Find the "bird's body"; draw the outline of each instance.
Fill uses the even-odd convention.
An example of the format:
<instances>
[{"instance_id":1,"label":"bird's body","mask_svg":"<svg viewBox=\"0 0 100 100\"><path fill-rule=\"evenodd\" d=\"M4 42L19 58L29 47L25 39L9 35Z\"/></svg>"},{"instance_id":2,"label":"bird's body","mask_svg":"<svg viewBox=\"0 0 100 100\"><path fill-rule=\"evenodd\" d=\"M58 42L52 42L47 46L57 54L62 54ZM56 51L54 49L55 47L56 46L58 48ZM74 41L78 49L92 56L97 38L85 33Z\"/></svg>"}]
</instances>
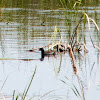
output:
<instances>
[{"instance_id":1,"label":"bird's body","mask_svg":"<svg viewBox=\"0 0 100 100\"><path fill-rule=\"evenodd\" d=\"M38 49L41 51L41 58L44 58L46 56L55 55L55 51L51 51L47 50L49 51L44 51L44 49L42 48Z\"/></svg>"}]
</instances>

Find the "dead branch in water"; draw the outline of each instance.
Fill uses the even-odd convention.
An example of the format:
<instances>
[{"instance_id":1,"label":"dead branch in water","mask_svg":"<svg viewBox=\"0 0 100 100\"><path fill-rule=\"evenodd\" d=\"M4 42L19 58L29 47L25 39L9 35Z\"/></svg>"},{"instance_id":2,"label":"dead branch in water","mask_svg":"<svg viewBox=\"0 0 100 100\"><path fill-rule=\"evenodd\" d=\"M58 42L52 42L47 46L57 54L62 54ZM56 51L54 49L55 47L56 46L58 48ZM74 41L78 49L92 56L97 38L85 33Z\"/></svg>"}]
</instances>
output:
<instances>
[{"instance_id":1,"label":"dead branch in water","mask_svg":"<svg viewBox=\"0 0 100 100\"><path fill-rule=\"evenodd\" d=\"M73 67L75 74L78 75L78 72L75 60L73 52L71 47L68 43L67 45L67 49L68 48L71 59L72 59Z\"/></svg>"}]
</instances>

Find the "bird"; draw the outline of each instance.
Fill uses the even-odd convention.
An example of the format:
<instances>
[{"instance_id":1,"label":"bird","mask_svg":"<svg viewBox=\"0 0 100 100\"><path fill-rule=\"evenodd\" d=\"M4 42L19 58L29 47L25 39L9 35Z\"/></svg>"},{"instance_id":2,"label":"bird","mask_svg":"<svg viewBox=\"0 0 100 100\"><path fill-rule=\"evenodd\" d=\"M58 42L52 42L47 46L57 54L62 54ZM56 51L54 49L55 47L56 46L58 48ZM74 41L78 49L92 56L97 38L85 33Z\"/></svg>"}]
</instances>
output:
<instances>
[{"instance_id":1,"label":"bird","mask_svg":"<svg viewBox=\"0 0 100 100\"><path fill-rule=\"evenodd\" d=\"M47 50L49 51L44 51L44 48L39 48L39 51L41 51L41 58L44 58L46 56L55 55L55 51L51 51Z\"/></svg>"}]
</instances>

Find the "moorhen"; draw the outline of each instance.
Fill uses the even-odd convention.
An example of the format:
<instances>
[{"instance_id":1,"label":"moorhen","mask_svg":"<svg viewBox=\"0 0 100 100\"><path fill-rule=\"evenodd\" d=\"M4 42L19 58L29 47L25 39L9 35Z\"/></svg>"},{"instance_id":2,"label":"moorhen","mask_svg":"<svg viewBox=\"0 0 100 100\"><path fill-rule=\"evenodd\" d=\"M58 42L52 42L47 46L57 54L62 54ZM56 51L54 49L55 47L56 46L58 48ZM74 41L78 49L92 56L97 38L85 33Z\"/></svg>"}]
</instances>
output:
<instances>
[{"instance_id":1,"label":"moorhen","mask_svg":"<svg viewBox=\"0 0 100 100\"><path fill-rule=\"evenodd\" d=\"M46 56L55 55L55 51L44 51L44 49L43 48L39 48L39 49L41 52L41 58L45 58L43 57Z\"/></svg>"}]
</instances>

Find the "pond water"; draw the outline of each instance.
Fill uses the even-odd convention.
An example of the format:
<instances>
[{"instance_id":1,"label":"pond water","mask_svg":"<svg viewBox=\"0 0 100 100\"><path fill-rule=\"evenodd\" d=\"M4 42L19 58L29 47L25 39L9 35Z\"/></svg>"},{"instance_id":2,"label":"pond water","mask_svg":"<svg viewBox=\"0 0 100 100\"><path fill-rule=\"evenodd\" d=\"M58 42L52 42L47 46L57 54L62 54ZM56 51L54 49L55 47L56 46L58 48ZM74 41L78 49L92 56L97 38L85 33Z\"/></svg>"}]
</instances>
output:
<instances>
[{"instance_id":1,"label":"pond water","mask_svg":"<svg viewBox=\"0 0 100 100\"><path fill-rule=\"evenodd\" d=\"M100 37L99 33L93 23L91 25L90 31L88 31L88 24L86 23L84 28L84 22L81 23L78 32L85 35L86 43L89 52L84 54L84 49L79 55L77 52L75 53L76 63L78 70L78 78L74 73L72 64L71 59L68 52L64 53L60 53L55 56L45 57L43 61L40 60L41 56L41 52L38 49L34 52L29 52L27 51L33 48L36 49L45 46L47 46L50 42L51 37L54 33L55 27L59 27L62 38L63 43L69 42L70 33L73 33L76 25L75 18L71 13L75 12L72 10L64 10L60 8L59 4L55 6L57 0L53 1L50 3L43 0L32 0L34 1L29 0L29 2L25 1L21 2L21 1L14 0L13 2L9 1L1 5L1 14L3 12L0 23L0 87L1 89L0 94L0 98L11 100L13 97L14 89L15 91L15 99L18 94L20 98L24 91L28 87L36 67L36 72L31 85L28 91L26 98L34 100L38 99L49 100L75 100L80 99L91 100L95 100L93 99L99 100L100 96L100 66L99 62L100 62L99 56L100 56L98 48L94 48L89 34L91 34L92 39L95 45L99 46L100 41ZM100 15L100 10L99 3L97 7L92 6L86 7L80 7L77 17L77 23L85 10L89 17L93 18L96 22L99 27L100 25L99 21ZM64 14L65 12L69 13L68 17L68 21L67 23ZM59 36L57 36L56 41L59 42ZM4 12L3 10L4 6Z\"/></svg>"}]
</instances>

